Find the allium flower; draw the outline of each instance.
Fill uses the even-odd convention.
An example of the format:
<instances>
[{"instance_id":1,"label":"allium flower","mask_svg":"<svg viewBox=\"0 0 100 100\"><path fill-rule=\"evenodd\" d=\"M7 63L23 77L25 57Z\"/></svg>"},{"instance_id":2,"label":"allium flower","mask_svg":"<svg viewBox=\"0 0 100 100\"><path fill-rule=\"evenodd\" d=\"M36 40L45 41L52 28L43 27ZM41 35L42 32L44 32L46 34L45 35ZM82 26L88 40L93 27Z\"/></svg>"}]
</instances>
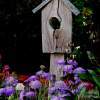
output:
<instances>
[{"instance_id":1,"label":"allium flower","mask_svg":"<svg viewBox=\"0 0 100 100\"><path fill-rule=\"evenodd\" d=\"M73 69L73 65L66 65L63 67L63 71L68 73L72 73Z\"/></svg>"},{"instance_id":2,"label":"allium flower","mask_svg":"<svg viewBox=\"0 0 100 100\"><path fill-rule=\"evenodd\" d=\"M37 80L38 79L37 76L33 75L31 76L26 80L23 82L28 82Z\"/></svg>"},{"instance_id":3,"label":"allium flower","mask_svg":"<svg viewBox=\"0 0 100 100\"><path fill-rule=\"evenodd\" d=\"M57 61L57 64L64 65L65 63L64 59L61 59Z\"/></svg>"},{"instance_id":4,"label":"allium flower","mask_svg":"<svg viewBox=\"0 0 100 100\"><path fill-rule=\"evenodd\" d=\"M33 89L40 89L42 86L41 82L37 80L33 81L32 80L29 84L29 86Z\"/></svg>"},{"instance_id":5,"label":"allium flower","mask_svg":"<svg viewBox=\"0 0 100 100\"><path fill-rule=\"evenodd\" d=\"M86 73L86 70L80 67L79 67L75 69L74 69L73 73L75 74L79 74Z\"/></svg>"},{"instance_id":6,"label":"allium flower","mask_svg":"<svg viewBox=\"0 0 100 100\"><path fill-rule=\"evenodd\" d=\"M15 88L17 89L15 90L24 90L25 85L24 87L23 83L18 83Z\"/></svg>"},{"instance_id":7,"label":"allium flower","mask_svg":"<svg viewBox=\"0 0 100 100\"><path fill-rule=\"evenodd\" d=\"M78 65L79 64L75 61L77 60L73 60L71 59L66 62L71 65L72 65L76 68Z\"/></svg>"},{"instance_id":8,"label":"allium flower","mask_svg":"<svg viewBox=\"0 0 100 100\"><path fill-rule=\"evenodd\" d=\"M6 96L9 96L13 94L14 92L15 94L15 92L14 88L10 86L11 87L6 87L4 93Z\"/></svg>"},{"instance_id":9,"label":"allium flower","mask_svg":"<svg viewBox=\"0 0 100 100\"><path fill-rule=\"evenodd\" d=\"M1 88L0 91L0 96L4 93L5 89L6 88Z\"/></svg>"}]
</instances>

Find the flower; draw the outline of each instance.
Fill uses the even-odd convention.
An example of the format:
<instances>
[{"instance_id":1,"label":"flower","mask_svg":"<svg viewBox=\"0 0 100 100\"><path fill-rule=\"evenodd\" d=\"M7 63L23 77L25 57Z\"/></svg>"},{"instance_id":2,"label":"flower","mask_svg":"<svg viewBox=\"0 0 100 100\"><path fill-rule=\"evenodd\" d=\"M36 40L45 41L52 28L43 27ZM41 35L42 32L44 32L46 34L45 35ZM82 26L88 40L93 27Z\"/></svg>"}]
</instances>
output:
<instances>
[{"instance_id":1,"label":"flower","mask_svg":"<svg viewBox=\"0 0 100 100\"><path fill-rule=\"evenodd\" d=\"M78 65L79 64L75 61L77 60L73 60L71 59L66 62L71 65L72 65L76 68Z\"/></svg>"},{"instance_id":2,"label":"flower","mask_svg":"<svg viewBox=\"0 0 100 100\"><path fill-rule=\"evenodd\" d=\"M74 69L73 73L75 74L79 74L86 73L86 70L80 67L79 67L75 69Z\"/></svg>"},{"instance_id":3,"label":"flower","mask_svg":"<svg viewBox=\"0 0 100 100\"><path fill-rule=\"evenodd\" d=\"M13 86L11 85L15 86L18 82L19 81L12 76L10 76L6 78L2 85L5 87L6 86Z\"/></svg>"},{"instance_id":4,"label":"flower","mask_svg":"<svg viewBox=\"0 0 100 100\"><path fill-rule=\"evenodd\" d=\"M37 76L41 76L43 73L46 73L42 70L41 70L37 72L36 73Z\"/></svg>"},{"instance_id":5,"label":"flower","mask_svg":"<svg viewBox=\"0 0 100 100\"><path fill-rule=\"evenodd\" d=\"M21 91L19 96L19 100L23 100L24 95L24 91Z\"/></svg>"},{"instance_id":6,"label":"flower","mask_svg":"<svg viewBox=\"0 0 100 100\"><path fill-rule=\"evenodd\" d=\"M57 61L57 64L64 65L65 63L64 59L61 59Z\"/></svg>"},{"instance_id":7,"label":"flower","mask_svg":"<svg viewBox=\"0 0 100 100\"><path fill-rule=\"evenodd\" d=\"M48 89L48 93L51 95L56 93L56 87L51 87Z\"/></svg>"},{"instance_id":8,"label":"flower","mask_svg":"<svg viewBox=\"0 0 100 100\"><path fill-rule=\"evenodd\" d=\"M62 99L58 96L52 96L50 100L64 100Z\"/></svg>"},{"instance_id":9,"label":"flower","mask_svg":"<svg viewBox=\"0 0 100 100\"><path fill-rule=\"evenodd\" d=\"M24 90L25 85L24 87L23 83L18 83L15 88L17 89L15 90Z\"/></svg>"},{"instance_id":10,"label":"flower","mask_svg":"<svg viewBox=\"0 0 100 100\"><path fill-rule=\"evenodd\" d=\"M75 84L77 84L81 82L80 78L78 76L74 76Z\"/></svg>"},{"instance_id":11,"label":"flower","mask_svg":"<svg viewBox=\"0 0 100 100\"><path fill-rule=\"evenodd\" d=\"M79 49L80 49L80 46L78 46L74 48Z\"/></svg>"},{"instance_id":12,"label":"flower","mask_svg":"<svg viewBox=\"0 0 100 100\"><path fill-rule=\"evenodd\" d=\"M26 92L25 96L31 97L35 97L37 95L32 91L28 91L30 92Z\"/></svg>"},{"instance_id":13,"label":"flower","mask_svg":"<svg viewBox=\"0 0 100 100\"><path fill-rule=\"evenodd\" d=\"M23 82L28 82L37 80L38 79L37 76L33 75L31 76L26 80Z\"/></svg>"},{"instance_id":14,"label":"flower","mask_svg":"<svg viewBox=\"0 0 100 100\"><path fill-rule=\"evenodd\" d=\"M40 89L42 86L41 82L37 80L33 81L32 80L29 84L29 86L33 89Z\"/></svg>"},{"instance_id":15,"label":"flower","mask_svg":"<svg viewBox=\"0 0 100 100\"><path fill-rule=\"evenodd\" d=\"M15 91L13 87L11 85L10 87L6 87L4 93L6 96L10 96L15 93Z\"/></svg>"},{"instance_id":16,"label":"flower","mask_svg":"<svg viewBox=\"0 0 100 100\"><path fill-rule=\"evenodd\" d=\"M19 81L22 82L24 82L27 78L28 80L28 75L20 75L18 78Z\"/></svg>"},{"instance_id":17,"label":"flower","mask_svg":"<svg viewBox=\"0 0 100 100\"><path fill-rule=\"evenodd\" d=\"M1 88L0 91L0 96L4 93L5 89L6 88Z\"/></svg>"},{"instance_id":18,"label":"flower","mask_svg":"<svg viewBox=\"0 0 100 100\"><path fill-rule=\"evenodd\" d=\"M72 73L73 69L73 65L66 65L63 67L63 71L68 73Z\"/></svg>"},{"instance_id":19,"label":"flower","mask_svg":"<svg viewBox=\"0 0 100 100\"><path fill-rule=\"evenodd\" d=\"M68 87L65 83L64 81L60 80L58 81L56 81L54 86L58 89L68 89Z\"/></svg>"},{"instance_id":20,"label":"flower","mask_svg":"<svg viewBox=\"0 0 100 100\"><path fill-rule=\"evenodd\" d=\"M46 79L49 80L50 78L50 74L45 72L41 75L41 77Z\"/></svg>"}]
</instances>

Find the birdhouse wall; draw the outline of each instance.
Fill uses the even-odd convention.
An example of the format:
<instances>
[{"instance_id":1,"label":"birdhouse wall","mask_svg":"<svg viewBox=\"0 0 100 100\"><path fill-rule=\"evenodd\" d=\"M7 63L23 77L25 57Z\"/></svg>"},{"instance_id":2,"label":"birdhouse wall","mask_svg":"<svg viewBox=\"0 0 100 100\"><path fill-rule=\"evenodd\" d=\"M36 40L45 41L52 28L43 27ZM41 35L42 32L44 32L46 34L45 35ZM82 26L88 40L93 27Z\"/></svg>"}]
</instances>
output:
<instances>
[{"instance_id":1,"label":"birdhouse wall","mask_svg":"<svg viewBox=\"0 0 100 100\"><path fill-rule=\"evenodd\" d=\"M70 48L68 44L72 41L72 13L66 6L63 1L64 0L52 0L47 6L43 8L42 13L42 47L43 53L65 53L65 52L70 50ZM52 27L49 22L51 21L49 20L53 18L55 18L59 20L60 24L60 28L55 29L55 28Z\"/></svg>"}]
</instances>

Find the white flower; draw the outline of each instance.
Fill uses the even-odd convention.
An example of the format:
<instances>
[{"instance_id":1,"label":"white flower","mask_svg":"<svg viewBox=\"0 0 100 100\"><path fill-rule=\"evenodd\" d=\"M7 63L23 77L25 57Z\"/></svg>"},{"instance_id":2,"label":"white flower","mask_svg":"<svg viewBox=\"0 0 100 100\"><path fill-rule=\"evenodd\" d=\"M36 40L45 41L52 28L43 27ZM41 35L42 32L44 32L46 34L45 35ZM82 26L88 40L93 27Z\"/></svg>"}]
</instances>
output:
<instances>
[{"instance_id":1,"label":"white flower","mask_svg":"<svg viewBox=\"0 0 100 100\"><path fill-rule=\"evenodd\" d=\"M24 87L23 83L18 83L15 88L17 89L15 90L24 90L25 85Z\"/></svg>"},{"instance_id":2,"label":"white flower","mask_svg":"<svg viewBox=\"0 0 100 100\"><path fill-rule=\"evenodd\" d=\"M76 49L80 49L80 46L77 46Z\"/></svg>"}]
</instances>

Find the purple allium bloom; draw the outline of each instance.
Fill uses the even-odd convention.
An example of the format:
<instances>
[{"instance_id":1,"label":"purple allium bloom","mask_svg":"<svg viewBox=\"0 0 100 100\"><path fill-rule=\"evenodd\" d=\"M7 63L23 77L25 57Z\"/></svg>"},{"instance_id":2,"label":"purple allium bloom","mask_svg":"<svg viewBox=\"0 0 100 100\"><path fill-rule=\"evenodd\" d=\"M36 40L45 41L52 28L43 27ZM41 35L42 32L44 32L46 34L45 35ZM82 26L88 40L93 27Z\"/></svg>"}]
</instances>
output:
<instances>
[{"instance_id":1,"label":"purple allium bloom","mask_svg":"<svg viewBox=\"0 0 100 100\"><path fill-rule=\"evenodd\" d=\"M64 65L65 63L64 59L61 59L57 61L57 64Z\"/></svg>"},{"instance_id":2,"label":"purple allium bloom","mask_svg":"<svg viewBox=\"0 0 100 100\"><path fill-rule=\"evenodd\" d=\"M37 80L38 79L37 76L33 75L31 76L26 80L23 82L28 82Z\"/></svg>"},{"instance_id":3,"label":"purple allium bloom","mask_svg":"<svg viewBox=\"0 0 100 100\"><path fill-rule=\"evenodd\" d=\"M0 91L0 96L5 92L5 88L1 88Z\"/></svg>"},{"instance_id":4,"label":"purple allium bloom","mask_svg":"<svg viewBox=\"0 0 100 100\"><path fill-rule=\"evenodd\" d=\"M66 65L63 67L63 71L68 73L72 73L73 71L73 65Z\"/></svg>"},{"instance_id":5,"label":"purple allium bloom","mask_svg":"<svg viewBox=\"0 0 100 100\"><path fill-rule=\"evenodd\" d=\"M65 83L64 81L60 80L61 81L56 81L55 83L55 87L58 89L68 89L68 87Z\"/></svg>"},{"instance_id":6,"label":"purple allium bloom","mask_svg":"<svg viewBox=\"0 0 100 100\"><path fill-rule=\"evenodd\" d=\"M37 80L33 81L32 80L29 84L29 86L33 89L40 89L42 86L41 82Z\"/></svg>"},{"instance_id":7,"label":"purple allium bloom","mask_svg":"<svg viewBox=\"0 0 100 100\"><path fill-rule=\"evenodd\" d=\"M11 87L6 87L4 93L6 96L10 96L15 93L15 92L14 88L10 86Z\"/></svg>"},{"instance_id":8,"label":"purple allium bloom","mask_svg":"<svg viewBox=\"0 0 100 100\"><path fill-rule=\"evenodd\" d=\"M75 74L79 74L86 73L86 70L80 67L79 67L75 69L74 69L73 73Z\"/></svg>"},{"instance_id":9,"label":"purple allium bloom","mask_svg":"<svg viewBox=\"0 0 100 100\"><path fill-rule=\"evenodd\" d=\"M79 64L75 61L77 60L73 60L71 59L66 62L71 65L72 65L76 68L78 65Z\"/></svg>"}]
</instances>

